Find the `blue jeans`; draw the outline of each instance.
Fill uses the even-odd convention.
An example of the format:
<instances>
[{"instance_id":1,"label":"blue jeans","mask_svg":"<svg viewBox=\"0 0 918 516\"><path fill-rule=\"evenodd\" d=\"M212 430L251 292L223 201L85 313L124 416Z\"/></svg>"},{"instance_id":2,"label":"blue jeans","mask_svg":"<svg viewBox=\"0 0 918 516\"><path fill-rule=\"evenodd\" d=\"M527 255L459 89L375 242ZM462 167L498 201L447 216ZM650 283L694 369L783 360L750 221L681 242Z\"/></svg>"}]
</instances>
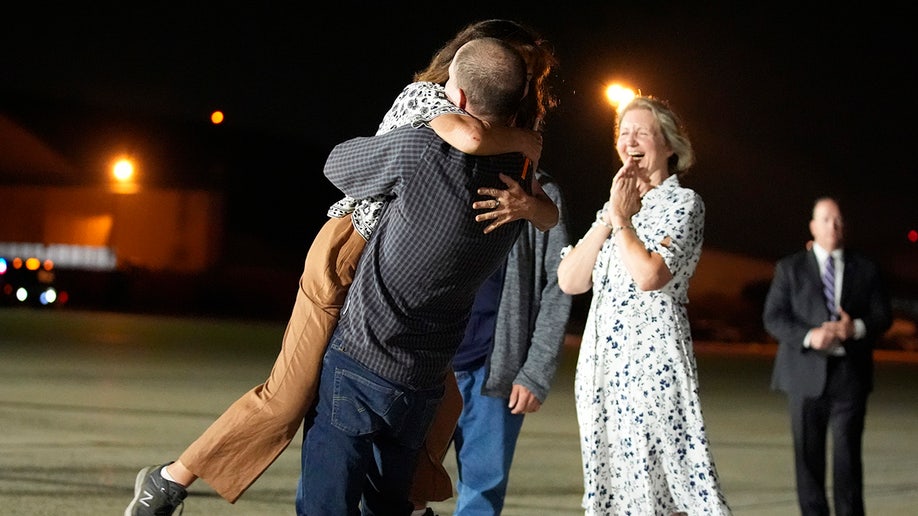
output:
<instances>
[{"instance_id":1,"label":"blue jeans","mask_svg":"<svg viewBox=\"0 0 918 516\"><path fill-rule=\"evenodd\" d=\"M296 515L301 516L343 516L360 514L361 502L364 516L409 515L412 509L408 496L418 451L422 446L431 422L443 395L443 386L425 390L411 390L380 377L339 350L341 341L335 332L324 357L315 412L307 417L301 457L301 475L296 498Z\"/></svg>"},{"instance_id":2,"label":"blue jeans","mask_svg":"<svg viewBox=\"0 0 918 516\"><path fill-rule=\"evenodd\" d=\"M481 394L486 372L484 366L468 371L456 371L455 374L464 405L454 435L454 445L458 466L457 499L454 515L499 515L503 508L512 460L524 418L523 414L513 415L507 405L509 399L486 396Z\"/></svg>"}]
</instances>

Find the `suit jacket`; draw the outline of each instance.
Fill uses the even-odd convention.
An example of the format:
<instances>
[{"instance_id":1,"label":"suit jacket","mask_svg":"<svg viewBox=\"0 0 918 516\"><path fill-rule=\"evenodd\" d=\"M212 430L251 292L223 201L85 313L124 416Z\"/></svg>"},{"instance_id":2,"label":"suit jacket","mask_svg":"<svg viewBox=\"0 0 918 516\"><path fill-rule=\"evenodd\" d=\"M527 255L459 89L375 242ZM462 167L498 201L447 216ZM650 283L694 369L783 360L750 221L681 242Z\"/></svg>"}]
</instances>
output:
<instances>
[{"instance_id":1,"label":"suit jacket","mask_svg":"<svg viewBox=\"0 0 918 516\"><path fill-rule=\"evenodd\" d=\"M774 277L766 297L763 318L765 328L779 343L773 371L771 387L793 396L815 397L821 395L825 386L828 357L824 352L804 347L803 342L807 332L827 321L830 315L824 301L821 278L815 253L811 250L796 253L780 260L776 265ZM854 319L861 319L865 323L866 333L862 339L842 342L846 353L843 359L851 362L853 374L850 384L851 392L867 393L873 388L873 348L876 342L892 324L891 306L878 266L867 258L847 248L844 252L844 267L840 306Z\"/></svg>"}]
</instances>

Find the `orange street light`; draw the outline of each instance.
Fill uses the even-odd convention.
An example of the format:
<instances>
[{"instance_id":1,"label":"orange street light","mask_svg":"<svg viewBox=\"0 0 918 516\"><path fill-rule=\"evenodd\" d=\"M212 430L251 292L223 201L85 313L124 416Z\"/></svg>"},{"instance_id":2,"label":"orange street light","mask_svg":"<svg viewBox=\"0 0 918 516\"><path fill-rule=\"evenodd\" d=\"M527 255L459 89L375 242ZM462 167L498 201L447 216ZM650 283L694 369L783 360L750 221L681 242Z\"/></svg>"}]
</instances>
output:
<instances>
[{"instance_id":1,"label":"orange street light","mask_svg":"<svg viewBox=\"0 0 918 516\"><path fill-rule=\"evenodd\" d=\"M134 165L130 160L123 158L116 162L113 167L113 175L116 180L120 182L126 182L132 180L134 173Z\"/></svg>"},{"instance_id":2,"label":"orange street light","mask_svg":"<svg viewBox=\"0 0 918 516\"><path fill-rule=\"evenodd\" d=\"M617 83L614 83L606 87L605 92L606 97L609 103L617 110L624 106L634 98L637 94L633 90Z\"/></svg>"},{"instance_id":3,"label":"orange street light","mask_svg":"<svg viewBox=\"0 0 918 516\"><path fill-rule=\"evenodd\" d=\"M112 187L116 193L135 193L139 190L139 186L135 180L135 167L133 162L127 158L120 158L112 165L112 176L114 180Z\"/></svg>"}]
</instances>

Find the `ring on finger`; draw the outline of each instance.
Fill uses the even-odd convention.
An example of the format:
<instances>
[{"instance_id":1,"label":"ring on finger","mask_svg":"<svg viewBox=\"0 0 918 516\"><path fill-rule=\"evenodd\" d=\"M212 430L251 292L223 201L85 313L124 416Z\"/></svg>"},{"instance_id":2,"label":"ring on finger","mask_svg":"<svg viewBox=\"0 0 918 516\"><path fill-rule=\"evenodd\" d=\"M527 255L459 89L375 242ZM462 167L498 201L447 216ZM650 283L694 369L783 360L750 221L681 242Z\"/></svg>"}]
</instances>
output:
<instances>
[{"instance_id":1,"label":"ring on finger","mask_svg":"<svg viewBox=\"0 0 918 516\"><path fill-rule=\"evenodd\" d=\"M495 202L494 209L497 209L500 205L500 201L499 199L495 199L494 202Z\"/></svg>"}]
</instances>

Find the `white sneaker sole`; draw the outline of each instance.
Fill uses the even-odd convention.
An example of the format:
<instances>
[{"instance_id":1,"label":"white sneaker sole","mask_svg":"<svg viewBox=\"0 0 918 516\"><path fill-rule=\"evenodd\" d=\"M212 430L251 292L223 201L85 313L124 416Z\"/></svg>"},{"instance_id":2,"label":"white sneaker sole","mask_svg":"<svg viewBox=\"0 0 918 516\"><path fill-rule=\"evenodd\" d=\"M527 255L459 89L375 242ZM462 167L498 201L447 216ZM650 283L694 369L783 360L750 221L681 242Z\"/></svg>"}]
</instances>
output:
<instances>
[{"instance_id":1,"label":"white sneaker sole","mask_svg":"<svg viewBox=\"0 0 918 516\"><path fill-rule=\"evenodd\" d=\"M124 516L132 516L132 512L139 500L141 493L141 488L148 473L157 466L149 466L140 470L136 477L135 482L134 497L124 511Z\"/></svg>"}]
</instances>

